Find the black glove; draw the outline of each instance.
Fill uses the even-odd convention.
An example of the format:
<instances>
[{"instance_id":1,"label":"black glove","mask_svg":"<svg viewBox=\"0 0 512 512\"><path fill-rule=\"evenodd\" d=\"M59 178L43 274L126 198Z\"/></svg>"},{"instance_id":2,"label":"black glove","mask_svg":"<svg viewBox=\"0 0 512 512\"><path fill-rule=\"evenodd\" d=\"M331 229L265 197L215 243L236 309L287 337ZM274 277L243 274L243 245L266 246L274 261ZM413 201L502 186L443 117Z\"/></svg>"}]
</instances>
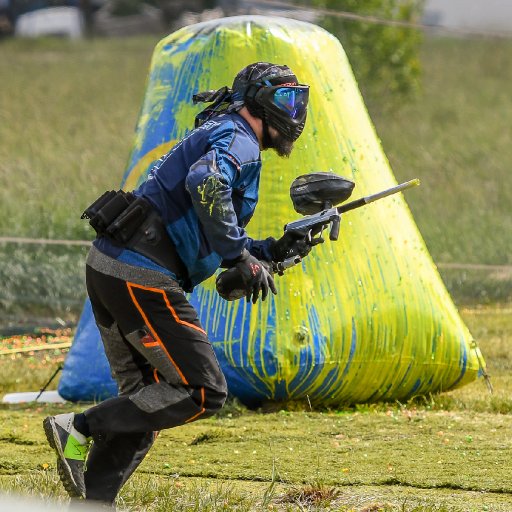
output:
<instances>
[{"instance_id":1,"label":"black glove","mask_svg":"<svg viewBox=\"0 0 512 512\"><path fill-rule=\"evenodd\" d=\"M216 289L220 296L226 300L230 301L239 299L245 296L248 302L252 299L252 303L256 303L261 289L261 296L262 302L267 298L269 288L273 294L277 294L277 290L271 273L270 266L259 260L253 256L245 249L241 257L235 260L226 264L231 267L219 275L216 280Z\"/></svg>"},{"instance_id":2,"label":"black glove","mask_svg":"<svg viewBox=\"0 0 512 512\"><path fill-rule=\"evenodd\" d=\"M272 256L272 261L276 262L282 262L290 258L297 256L303 258L308 255L312 247L324 241L321 237L308 240L304 235L295 231L288 231L278 240L271 241L270 246L270 252Z\"/></svg>"}]
</instances>

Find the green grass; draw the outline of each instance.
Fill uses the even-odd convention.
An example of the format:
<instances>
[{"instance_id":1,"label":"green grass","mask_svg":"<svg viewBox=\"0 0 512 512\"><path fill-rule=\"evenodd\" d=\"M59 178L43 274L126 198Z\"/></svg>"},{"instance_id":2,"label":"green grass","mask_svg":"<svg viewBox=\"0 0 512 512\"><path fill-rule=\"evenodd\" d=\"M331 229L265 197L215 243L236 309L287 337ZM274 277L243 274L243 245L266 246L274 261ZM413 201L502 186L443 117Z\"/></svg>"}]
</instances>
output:
<instances>
[{"instance_id":1,"label":"green grass","mask_svg":"<svg viewBox=\"0 0 512 512\"><path fill-rule=\"evenodd\" d=\"M81 212L101 191L119 184L132 145L134 128L141 102L153 47L158 39L91 40L75 42L49 39L40 41L10 40L1 43L0 73L2 80L0 139L0 180L4 185L0 190L0 234L8 235L80 239L91 235L86 223L79 220Z\"/></svg>"},{"instance_id":2,"label":"green grass","mask_svg":"<svg viewBox=\"0 0 512 512\"><path fill-rule=\"evenodd\" d=\"M510 306L463 308L462 316L481 345L495 390L491 396L481 380L453 392L417 399L405 404L372 404L339 411L309 411L305 404L288 404L286 410L257 413L232 405L215 418L163 432L149 456L119 496L119 505L128 510L175 511L329 510L427 512L512 510L511 461L512 394L511 359L512 326ZM0 235L83 239L92 236L79 217L83 208L102 191L119 183L130 149L155 38L71 42L63 40L1 41L0 176L3 186L0 190ZM368 98L379 136L399 181L418 176L422 179L422 193L406 197L419 227L436 262L511 264L510 241L512 219L510 215L512 150L508 140L512 101L507 89L512 76L511 41L426 39L422 50L423 88L417 99L393 111L379 108L375 98ZM30 315L76 319L83 299L83 249L2 245L0 249L1 317L18 320ZM67 502L56 473L53 455L46 444L40 425L45 415L77 406L0 406L0 489ZM0 392L38 390L47 381L62 358L61 351L0 358ZM511 299L511 274L442 270L443 276L459 304Z\"/></svg>"},{"instance_id":3,"label":"green grass","mask_svg":"<svg viewBox=\"0 0 512 512\"><path fill-rule=\"evenodd\" d=\"M278 412L264 415L248 412L237 418L217 418L162 432L154 448L120 497L120 504L131 510L166 510L166 504L177 502L175 507L168 510L223 510L222 503L239 504L238 510L257 510L264 501L280 510L295 501L317 499L327 504L352 505L358 503L358 511L367 503L389 503L393 510L413 510L424 503L426 510L435 510L443 504L450 510L489 510L507 510L512 505L510 441L506 434L511 428L512 416L483 413L435 412L420 409L404 410L390 405L386 411L313 413L301 412ZM2 410L2 416L9 416L8 426L0 430L0 488L35 493L50 497L66 498L63 491L56 483L54 458L45 441L39 424L46 413L71 409L65 408L46 407ZM217 432L211 439L197 442L207 432ZM191 502L207 504L187 509Z\"/></svg>"},{"instance_id":4,"label":"green grass","mask_svg":"<svg viewBox=\"0 0 512 512\"><path fill-rule=\"evenodd\" d=\"M88 247L81 247L34 245L0 244L0 281L3 285L0 295L0 319L4 325L8 323L21 323L29 321L36 317L41 325L53 324L56 316L67 321L76 322L78 312L81 310L86 295L85 284L85 259Z\"/></svg>"},{"instance_id":5,"label":"green grass","mask_svg":"<svg viewBox=\"0 0 512 512\"><path fill-rule=\"evenodd\" d=\"M133 142L135 125L142 100L151 54L157 38L118 39L73 42L58 40L25 41L11 40L2 42L0 68L2 79L0 138L0 177L6 185L0 191L0 235L41 236L78 239L91 236L89 229L79 218L82 208L102 191L119 183ZM423 73L422 88L417 98L394 110L380 108L376 98L366 98L373 107L372 116L393 169L400 180L417 176L422 180L421 193L408 196L413 213L436 261L497 264L512 264L509 246L512 219L510 215L512 151L508 138L509 121L512 116L512 99L507 86L512 80L512 41L425 38L421 53Z\"/></svg>"},{"instance_id":6,"label":"green grass","mask_svg":"<svg viewBox=\"0 0 512 512\"><path fill-rule=\"evenodd\" d=\"M92 238L91 229L79 217L84 207L106 189L116 187L120 181L134 138L134 128L142 101L151 54L157 38L136 38L116 40L102 39L72 42L63 40L6 40L1 43L0 75L3 79L0 100L0 180L4 185L0 190L0 236L20 236L83 239ZM421 193L406 196L416 221L436 262L512 264L510 248L512 187L512 148L508 141L509 121L512 116L512 97L507 90L512 78L512 41L446 39L426 38L421 53L423 72L422 89L416 99L392 110L379 105L378 98L367 98L378 133L398 179L422 178ZM77 293L77 283L81 282L83 262L76 249L69 249L69 259L50 250L41 258L41 248L1 245L0 250L1 277L8 276L10 291L0 293L4 316L20 314L22 304L36 316L79 314L83 292ZM440 270L457 303L505 301L512 299L512 272ZM61 303L42 291L40 307L30 305L34 290L27 281L40 282L51 267L55 276L53 284L62 299Z\"/></svg>"},{"instance_id":7,"label":"green grass","mask_svg":"<svg viewBox=\"0 0 512 512\"><path fill-rule=\"evenodd\" d=\"M509 306L465 308L460 313L480 342L494 386L494 394L490 395L482 379L452 392L413 400L408 403L379 403L338 410L311 411L307 404L291 404L259 412L247 410L232 402L217 417L162 432L151 452L119 497L119 506L130 511L262 511L315 510L415 512L482 511L510 512L512 508L511 460L512 438L512 357L509 350L512 339L512 310ZM0 490L66 501L65 493L58 482L53 454L45 442L40 422L49 413L83 409L86 405L0 405ZM54 371L57 361L41 354L0 358L0 392L35 390L40 388Z\"/></svg>"},{"instance_id":8,"label":"green grass","mask_svg":"<svg viewBox=\"0 0 512 512\"><path fill-rule=\"evenodd\" d=\"M116 187L119 183L132 145L134 129L143 95L145 81L155 38L140 39L83 41L74 42L63 40L7 40L0 43L0 74L2 81L0 106L0 236L76 239L92 239L92 233L87 223L80 220L81 211L103 190ZM83 270L86 250L82 248L0 244L0 281L4 285L0 294L0 320L14 324L27 320L40 322L57 317L77 321L85 295Z\"/></svg>"},{"instance_id":9,"label":"green grass","mask_svg":"<svg viewBox=\"0 0 512 512\"><path fill-rule=\"evenodd\" d=\"M21 390L28 391L39 391L50 379L60 364L64 362L65 356L67 351L56 349L55 350L41 351L30 355L24 354L14 354L6 356L0 356L0 367L2 368L1 391L1 396L7 393L13 393ZM48 390L56 390L59 378L57 376L46 389Z\"/></svg>"},{"instance_id":10,"label":"green grass","mask_svg":"<svg viewBox=\"0 0 512 512\"><path fill-rule=\"evenodd\" d=\"M508 85L512 79L512 40L457 39L427 38L420 53L423 70L422 89L416 100L397 110L373 113L373 119L395 174L400 180L418 176L422 182L421 193L406 196L418 225L435 260L445 262L500 264L512 264L510 247L512 220L509 206L512 200L511 186L512 150L508 136L512 114L512 99Z\"/></svg>"}]
</instances>

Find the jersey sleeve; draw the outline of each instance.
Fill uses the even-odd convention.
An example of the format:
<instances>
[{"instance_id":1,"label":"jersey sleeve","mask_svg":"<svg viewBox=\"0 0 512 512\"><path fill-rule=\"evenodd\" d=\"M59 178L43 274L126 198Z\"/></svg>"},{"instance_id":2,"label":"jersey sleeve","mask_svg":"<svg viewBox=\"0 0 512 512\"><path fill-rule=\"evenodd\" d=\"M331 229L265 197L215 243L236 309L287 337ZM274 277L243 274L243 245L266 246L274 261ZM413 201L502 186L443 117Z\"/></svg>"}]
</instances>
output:
<instances>
[{"instance_id":1,"label":"jersey sleeve","mask_svg":"<svg viewBox=\"0 0 512 512\"><path fill-rule=\"evenodd\" d=\"M238 225L238 220L232 202L232 186L240 170L240 165L235 156L228 151L220 144L213 144L210 150L192 165L186 179L186 189L190 195L196 213L202 225L204 234L213 250L224 260L234 260L241 255L247 243L247 236L245 230Z\"/></svg>"}]
</instances>

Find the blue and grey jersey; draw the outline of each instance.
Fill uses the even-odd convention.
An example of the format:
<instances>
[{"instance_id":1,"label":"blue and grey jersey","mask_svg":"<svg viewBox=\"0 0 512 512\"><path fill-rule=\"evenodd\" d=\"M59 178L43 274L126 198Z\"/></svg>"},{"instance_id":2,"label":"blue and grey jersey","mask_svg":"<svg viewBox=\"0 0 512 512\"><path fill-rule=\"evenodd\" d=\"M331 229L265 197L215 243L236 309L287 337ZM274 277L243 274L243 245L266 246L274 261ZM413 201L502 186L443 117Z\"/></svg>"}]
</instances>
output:
<instances>
[{"instance_id":1,"label":"blue and grey jersey","mask_svg":"<svg viewBox=\"0 0 512 512\"><path fill-rule=\"evenodd\" d=\"M191 132L158 161L150 171L147 179L134 193L147 199L161 215L168 233L188 271L190 283L194 286L211 276L224 260L232 260L240 256L245 248L258 257L270 260L268 242L249 239L244 228L252 217L257 203L261 164L259 144L257 138L249 124L239 114L231 113L217 116ZM115 246L104 237L94 241L99 250L119 260L133 265L161 271L174 277L169 271L136 252Z\"/></svg>"}]
</instances>

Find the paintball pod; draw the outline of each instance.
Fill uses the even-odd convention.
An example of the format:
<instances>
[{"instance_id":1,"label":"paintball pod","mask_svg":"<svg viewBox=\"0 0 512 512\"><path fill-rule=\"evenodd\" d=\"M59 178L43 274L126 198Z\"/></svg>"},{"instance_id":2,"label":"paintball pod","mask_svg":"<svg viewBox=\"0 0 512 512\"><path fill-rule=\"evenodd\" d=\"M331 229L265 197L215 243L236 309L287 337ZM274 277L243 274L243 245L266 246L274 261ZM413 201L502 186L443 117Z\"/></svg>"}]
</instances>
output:
<instances>
[{"instance_id":1,"label":"paintball pod","mask_svg":"<svg viewBox=\"0 0 512 512\"><path fill-rule=\"evenodd\" d=\"M293 233L298 238L303 238L310 243L315 241L314 237L319 237L325 228L330 226L329 239L334 241L338 239L341 219L341 214L420 184L419 179L414 179L369 196L364 197L339 206L335 206L349 199L355 186L354 182L330 172L316 172L300 176L294 180L290 188L290 195L295 211L305 216L284 226L285 233ZM303 259L298 255L293 255L283 261L273 263L273 270L281 275L287 269L299 263Z\"/></svg>"}]
</instances>

